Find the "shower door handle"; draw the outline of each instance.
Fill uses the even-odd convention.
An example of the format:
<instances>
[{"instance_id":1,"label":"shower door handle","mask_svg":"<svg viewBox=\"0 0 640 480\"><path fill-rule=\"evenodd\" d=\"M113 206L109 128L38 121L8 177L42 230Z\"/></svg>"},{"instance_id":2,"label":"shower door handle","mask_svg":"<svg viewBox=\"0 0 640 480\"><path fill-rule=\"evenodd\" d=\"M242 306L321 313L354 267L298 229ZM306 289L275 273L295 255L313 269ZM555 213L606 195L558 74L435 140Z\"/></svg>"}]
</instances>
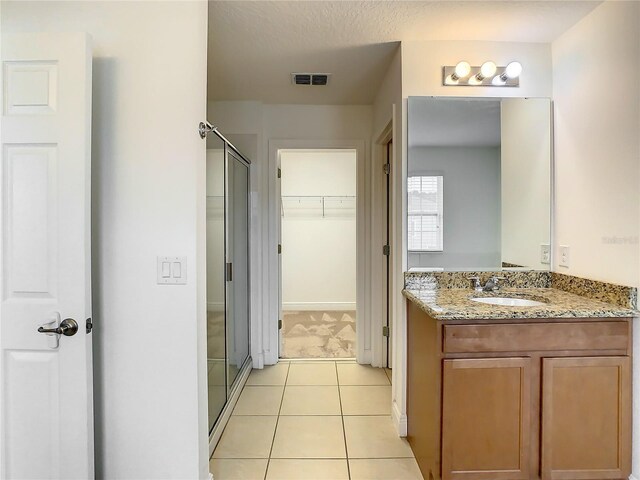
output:
<instances>
[{"instance_id":1,"label":"shower door handle","mask_svg":"<svg viewBox=\"0 0 640 480\"><path fill-rule=\"evenodd\" d=\"M233 271L232 263L226 263L226 281L230 282L232 281Z\"/></svg>"}]
</instances>

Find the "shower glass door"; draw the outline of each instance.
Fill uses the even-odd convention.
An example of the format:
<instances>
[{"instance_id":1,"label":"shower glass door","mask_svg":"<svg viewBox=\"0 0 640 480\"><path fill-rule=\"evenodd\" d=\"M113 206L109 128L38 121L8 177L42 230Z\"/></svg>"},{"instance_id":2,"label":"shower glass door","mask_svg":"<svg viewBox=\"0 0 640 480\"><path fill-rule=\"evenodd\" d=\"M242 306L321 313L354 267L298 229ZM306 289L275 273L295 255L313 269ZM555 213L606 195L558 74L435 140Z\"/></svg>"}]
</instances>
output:
<instances>
[{"instance_id":1,"label":"shower glass door","mask_svg":"<svg viewBox=\"0 0 640 480\"><path fill-rule=\"evenodd\" d=\"M207 141L206 190L206 250L207 272L207 346L208 380L208 427L211 432L227 401L225 305L225 157L225 143L216 135L210 135Z\"/></svg>"},{"instance_id":2,"label":"shower glass door","mask_svg":"<svg viewBox=\"0 0 640 480\"><path fill-rule=\"evenodd\" d=\"M250 369L249 300L249 164L223 136L214 131L207 139L206 190L207 200L206 231L207 291L207 349L208 371L208 424L210 436L217 434L216 425L221 417L226 416L228 403L239 394L239 375L243 368Z\"/></svg>"},{"instance_id":3,"label":"shower glass door","mask_svg":"<svg viewBox=\"0 0 640 480\"><path fill-rule=\"evenodd\" d=\"M249 182L249 171L248 164L228 146L227 151L227 188L226 192L227 206L226 250L227 264L227 310L226 318L227 338L226 342L227 364L227 393L231 389L242 367L249 356L249 206L248 202Z\"/></svg>"}]
</instances>

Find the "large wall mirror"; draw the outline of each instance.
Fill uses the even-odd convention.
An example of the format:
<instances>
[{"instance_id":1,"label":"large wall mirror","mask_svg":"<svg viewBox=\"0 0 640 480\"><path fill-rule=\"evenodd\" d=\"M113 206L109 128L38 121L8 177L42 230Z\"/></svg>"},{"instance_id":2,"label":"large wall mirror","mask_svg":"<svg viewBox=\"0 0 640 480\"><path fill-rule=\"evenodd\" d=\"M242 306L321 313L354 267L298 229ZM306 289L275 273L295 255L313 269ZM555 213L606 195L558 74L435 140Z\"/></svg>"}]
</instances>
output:
<instances>
[{"instance_id":1,"label":"large wall mirror","mask_svg":"<svg viewBox=\"0 0 640 480\"><path fill-rule=\"evenodd\" d=\"M483 270L516 269L548 270L550 266L552 113L550 99L507 98L456 98L410 97L408 101L408 147L407 212L408 266L410 270Z\"/></svg>"}]
</instances>

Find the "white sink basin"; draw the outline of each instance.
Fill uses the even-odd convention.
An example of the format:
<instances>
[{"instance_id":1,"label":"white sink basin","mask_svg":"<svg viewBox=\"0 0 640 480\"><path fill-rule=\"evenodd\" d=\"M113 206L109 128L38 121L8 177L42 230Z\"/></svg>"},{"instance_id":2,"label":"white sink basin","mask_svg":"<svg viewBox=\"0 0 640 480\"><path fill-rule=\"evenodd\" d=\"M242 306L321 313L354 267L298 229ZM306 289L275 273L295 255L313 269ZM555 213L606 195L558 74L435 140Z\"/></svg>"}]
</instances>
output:
<instances>
[{"instance_id":1,"label":"white sink basin","mask_svg":"<svg viewBox=\"0 0 640 480\"><path fill-rule=\"evenodd\" d=\"M476 298L471 298L471 300L479 303L495 305L501 306L522 307L528 307L543 306L546 304L543 302L520 298L498 297L478 297Z\"/></svg>"}]
</instances>

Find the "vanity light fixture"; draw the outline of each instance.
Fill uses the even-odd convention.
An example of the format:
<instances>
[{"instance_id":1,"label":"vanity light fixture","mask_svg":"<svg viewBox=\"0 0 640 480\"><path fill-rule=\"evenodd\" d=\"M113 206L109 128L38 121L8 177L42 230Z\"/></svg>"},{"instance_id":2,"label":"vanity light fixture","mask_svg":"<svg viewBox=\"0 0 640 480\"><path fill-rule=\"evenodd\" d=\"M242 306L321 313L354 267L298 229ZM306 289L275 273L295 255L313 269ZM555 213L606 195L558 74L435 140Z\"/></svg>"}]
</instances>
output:
<instances>
[{"instance_id":1,"label":"vanity light fixture","mask_svg":"<svg viewBox=\"0 0 640 480\"><path fill-rule=\"evenodd\" d=\"M516 61L511 62L504 67L499 67L492 61L486 61L480 66L471 66L467 61L462 61L454 66L443 66L443 86L484 86L507 87L519 87L519 78L522 71L522 65Z\"/></svg>"}]
</instances>

